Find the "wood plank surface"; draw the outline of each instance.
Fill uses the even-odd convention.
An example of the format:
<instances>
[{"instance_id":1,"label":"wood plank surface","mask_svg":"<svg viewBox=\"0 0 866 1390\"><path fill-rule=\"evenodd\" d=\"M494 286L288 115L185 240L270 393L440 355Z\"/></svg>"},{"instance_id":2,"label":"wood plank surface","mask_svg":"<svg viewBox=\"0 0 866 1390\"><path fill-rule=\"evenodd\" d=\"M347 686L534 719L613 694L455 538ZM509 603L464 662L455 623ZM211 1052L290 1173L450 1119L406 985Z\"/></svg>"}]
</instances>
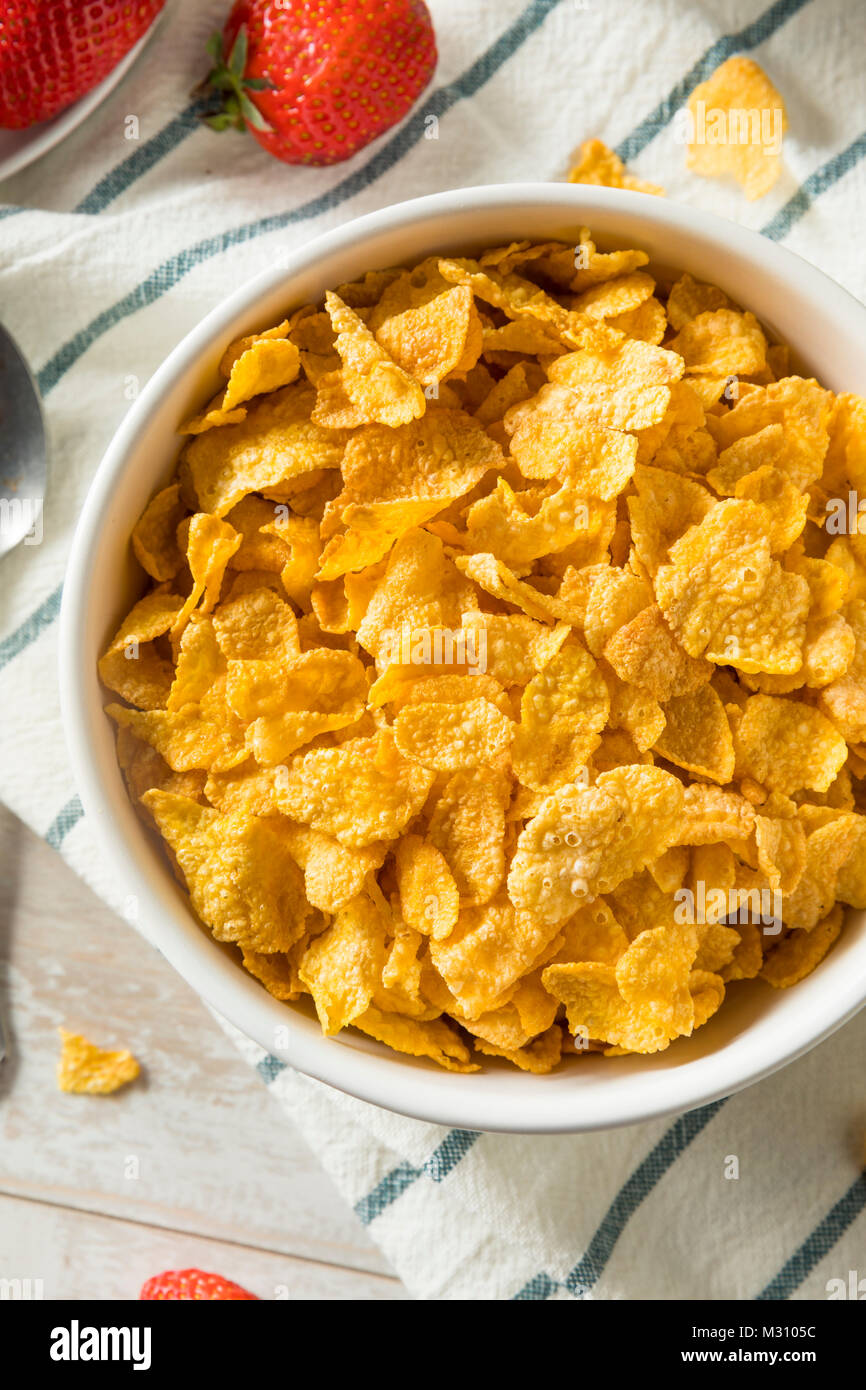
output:
<instances>
[{"instance_id":1,"label":"wood plank surface","mask_svg":"<svg viewBox=\"0 0 866 1390\"><path fill-rule=\"evenodd\" d=\"M204 1242L246 1249L260 1261L264 1282L286 1259L336 1267L344 1290L358 1270L358 1297L405 1297L373 1243L289 1121L195 996L166 961L87 889L50 848L0 806L0 1008L8 1035L9 1055L0 1068L0 1193L16 1200L4 1206L9 1226L0 1228L0 1277L8 1260L26 1265L37 1242L44 1240L46 1269L66 1297L63 1246L70 1231L86 1247L90 1228L100 1256L114 1269L107 1253L116 1232L119 1250L133 1227L139 1249L149 1226L163 1262L175 1266L183 1257L170 1254L173 1239L180 1251ZM130 1047L143 1064L142 1079L111 1098L61 1095L55 1083L59 1025L82 1032L99 1045ZM388 1293L369 1293L390 1281Z\"/></svg>"}]
</instances>

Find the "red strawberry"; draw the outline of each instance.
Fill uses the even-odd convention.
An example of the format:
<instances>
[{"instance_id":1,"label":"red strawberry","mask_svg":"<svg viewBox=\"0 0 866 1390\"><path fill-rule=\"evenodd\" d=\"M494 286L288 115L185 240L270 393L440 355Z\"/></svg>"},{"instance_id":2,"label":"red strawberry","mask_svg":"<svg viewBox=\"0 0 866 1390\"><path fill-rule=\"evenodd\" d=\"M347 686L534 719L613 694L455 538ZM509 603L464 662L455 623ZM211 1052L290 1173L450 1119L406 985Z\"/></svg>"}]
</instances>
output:
<instances>
[{"instance_id":1,"label":"red strawberry","mask_svg":"<svg viewBox=\"0 0 866 1390\"><path fill-rule=\"evenodd\" d=\"M4 0L0 6L0 128L23 128L54 116L100 83L144 34L166 0L50 0Z\"/></svg>"},{"instance_id":2,"label":"red strawberry","mask_svg":"<svg viewBox=\"0 0 866 1390\"><path fill-rule=\"evenodd\" d=\"M431 18L424 0L237 0L221 35L215 35L208 48L216 63L205 84L210 91L221 94L222 109L205 117L215 129L248 127L265 150L289 164L327 165L345 160L401 119L430 81L438 57Z\"/></svg>"},{"instance_id":3,"label":"red strawberry","mask_svg":"<svg viewBox=\"0 0 866 1390\"><path fill-rule=\"evenodd\" d=\"M250 1293L235 1283L219 1275L194 1269L166 1271L147 1280L141 1288L140 1299L145 1301L164 1300L209 1301L213 1300L232 1301L250 1300L259 1301L255 1295Z\"/></svg>"}]
</instances>

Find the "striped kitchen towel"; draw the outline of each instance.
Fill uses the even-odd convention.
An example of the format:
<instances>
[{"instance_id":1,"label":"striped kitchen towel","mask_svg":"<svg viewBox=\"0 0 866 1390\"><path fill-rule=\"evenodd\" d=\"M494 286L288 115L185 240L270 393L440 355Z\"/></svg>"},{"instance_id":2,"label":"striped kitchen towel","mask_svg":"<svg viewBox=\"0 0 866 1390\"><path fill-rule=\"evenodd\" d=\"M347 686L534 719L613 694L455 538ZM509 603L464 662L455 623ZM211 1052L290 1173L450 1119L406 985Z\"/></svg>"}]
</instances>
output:
<instances>
[{"instance_id":1,"label":"striped kitchen towel","mask_svg":"<svg viewBox=\"0 0 866 1390\"><path fill-rule=\"evenodd\" d=\"M201 129L189 93L201 72L204 41L224 16L228 0L175 1L154 41L123 84L86 124L38 164L0 185L0 316L32 362L45 399L53 451L42 541L0 561L0 795L111 902L118 894L99 862L66 764L55 675L57 619L69 537L96 464L131 399L179 338L237 284L316 232L387 203L457 185L562 177L577 142L598 135L671 196L727 215L802 253L863 299L866 283L859 233L866 220L866 119L859 7L848 0L691 0L475 0L431 0L441 53L434 84L403 123L345 165L321 170L290 169L269 159L251 140ZM747 1092L669 1121L581 1137L531 1138L442 1129L385 1113L297 1075L225 1026L303 1133L411 1292L424 1298L824 1298L866 1273L866 1182L860 1173L866 1106L861 1079L866 1013L804 1059ZM753 53L786 98L790 119L783 178L765 199L748 204L733 187L689 175L673 121L692 91L727 55Z\"/></svg>"}]
</instances>

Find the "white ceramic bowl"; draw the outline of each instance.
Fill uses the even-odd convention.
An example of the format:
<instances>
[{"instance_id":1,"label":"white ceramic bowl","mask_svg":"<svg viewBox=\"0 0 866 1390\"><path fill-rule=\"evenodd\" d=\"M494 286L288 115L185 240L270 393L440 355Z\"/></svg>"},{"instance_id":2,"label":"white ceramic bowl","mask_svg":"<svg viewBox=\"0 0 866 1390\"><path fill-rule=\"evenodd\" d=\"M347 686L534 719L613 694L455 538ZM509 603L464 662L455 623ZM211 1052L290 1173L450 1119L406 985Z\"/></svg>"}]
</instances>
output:
<instances>
[{"instance_id":1,"label":"white ceramic bowl","mask_svg":"<svg viewBox=\"0 0 866 1390\"><path fill-rule=\"evenodd\" d=\"M774 991L758 982L733 986L720 1013L696 1034L654 1057L610 1060L589 1056L546 1077L528 1076L502 1063L489 1063L478 1074L456 1075L394 1053L356 1034L325 1040L312 1016L276 1001L197 925L161 851L134 812L117 765L113 732L96 672L97 656L142 587L128 548L131 528L153 492L170 478L180 442L175 428L218 388L217 362L227 341L278 321L286 312L367 269L417 260L432 252L459 253L520 238L569 240L585 224L604 245L642 246L656 267L685 270L719 285L751 310L830 388L866 392L866 310L816 269L759 235L700 211L649 196L586 186L519 184L445 192L384 209L318 237L229 297L178 345L133 405L102 461L81 516L68 567L61 622L60 681L69 748L84 808L123 892L137 896L140 928L205 1000L261 1045L300 1070L348 1093L402 1113L446 1125L517 1132L572 1132L621 1125L692 1108L744 1087L806 1051L846 1021L866 1000L866 933L863 914L852 914L841 939L815 973L791 991Z\"/></svg>"}]
</instances>

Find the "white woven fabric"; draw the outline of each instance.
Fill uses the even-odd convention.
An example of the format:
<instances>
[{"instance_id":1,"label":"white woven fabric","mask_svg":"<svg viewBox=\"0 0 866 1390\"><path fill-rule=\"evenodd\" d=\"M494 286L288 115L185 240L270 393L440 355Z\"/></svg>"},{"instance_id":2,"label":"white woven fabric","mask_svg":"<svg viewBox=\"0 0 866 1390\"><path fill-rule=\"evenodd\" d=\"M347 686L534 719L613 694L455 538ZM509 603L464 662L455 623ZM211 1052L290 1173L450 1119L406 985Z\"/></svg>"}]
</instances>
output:
<instances>
[{"instance_id":1,"label":"white woven fabric","mask_svg":"<svg viewBox=\"0 0 866 1390\"><path fill-rule=\"evenodd\" d=\"M284 250L345 219L398 200L457 185L561 177L579 140L597 135L626 155L633 170L666 187L669 194L765 231L813 261L862 299L866 286L858 229L866 223L866 115L858 9L847 0L714 0L685 6L675 0L431 0L441 55L433 86L407 121L342 167L297 170L271 160L248 138L194 128L188 93L203 70L204 41L224 16L226 0L174 0L147 52L115 94L62 146L0 188L0 313L39 375L54 448L42 541L0 561L0 796L110 901L117 901L79 808L65 757L55 673L58 599L71 532L92 474L134 391L208 309ZM526 1138L453 1133L381 1112L274 1065L254 1045L227 1029L306 1137L414 1295L434 1298L715 1297L824 1297L826 1283L862 1263L866 1190L851 1126L863 1118L862 1063L866 1015L802 1061L750 1091L686 1117L588 1137ZM689 176L671 120L694 86L732 52L752 52L785 96L790 117L783 178L764 200L748 204L734 187ZM439 117L438 140L424 138L429 114ZM139 118L139 139L127 140L129 115ZM739 1178L725 1177L731 1155L739 1159Z\"/></svg>"}]
</instances>

